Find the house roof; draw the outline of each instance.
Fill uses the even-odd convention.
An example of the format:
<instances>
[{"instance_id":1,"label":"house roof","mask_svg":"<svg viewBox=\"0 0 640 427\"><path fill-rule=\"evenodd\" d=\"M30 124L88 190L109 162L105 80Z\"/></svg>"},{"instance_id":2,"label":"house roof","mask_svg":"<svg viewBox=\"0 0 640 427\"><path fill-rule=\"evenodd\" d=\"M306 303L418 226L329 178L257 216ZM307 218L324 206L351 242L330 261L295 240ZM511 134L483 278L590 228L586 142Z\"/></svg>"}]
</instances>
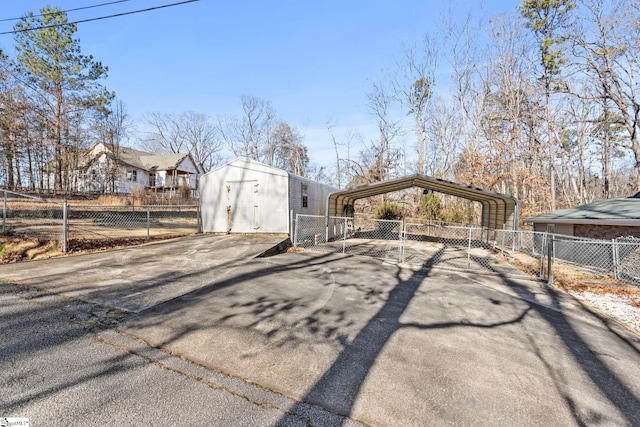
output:
<instances>
[{"instance_id":1,"label":"house roof","mask_svg":"<svg viewBox=\"0 0 640 427\"><path fill-rule=\"evenodd\" d=\"M631 198L617 198L601 200L571 208L556 211L543 214L525 219L524 222L529 223L560 224L590 224L603 225L640 226L640 198Z\"/></svg>"},{"instance_id":2,"label":"house roof","mask_svg":"<svg viewBox=\"0 0 640 427\"><path fill-rule=\"evenodd\" d=\"M114 154L120 162L133 167L149 171L160 170L170 170L177 169L181 162L191 155L188 153L176 153L160 155L146 152L126 147L121 146L116 149L117 153L113 153L114 148L108 144L102 143L106 148Z\"/></svg>"}]
</instances>

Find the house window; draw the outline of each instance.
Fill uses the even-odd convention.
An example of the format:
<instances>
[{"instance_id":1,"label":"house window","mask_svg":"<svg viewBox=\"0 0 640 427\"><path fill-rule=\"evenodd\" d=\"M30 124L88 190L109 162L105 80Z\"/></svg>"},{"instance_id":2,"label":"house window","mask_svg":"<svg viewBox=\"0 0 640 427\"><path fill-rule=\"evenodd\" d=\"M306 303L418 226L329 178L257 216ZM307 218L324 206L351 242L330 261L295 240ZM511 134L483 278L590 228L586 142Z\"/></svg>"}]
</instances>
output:
<instances>
[{"instance_id":1,"label":"house window","mask_svg":"<svg viewBox=\"0 0 640 427\"><path fill-rule=\"evenodd\" d=\"M149 173L149 186L151 187L155 187L156 185L156 174L154 173Z\"/></svg>"},{"instance_id":2,"label":"house window","mask_svg":"<svg viewBox=\"0 0 640 427\"><path fill-rule=\"evenodd\" d=\"M308 188L306 184L301 184L302 204L303 209L308 207L308 201L307 190Z\"/></svg>"},{"instance_id":3,"label":"house window","mask_svg":"<svg viewBox=\"0 0 640 427\"><path fill-rule=\"evenodd\" d=\"M128 181L137 182L137 170L128 170L127 173L127 179Z\"/></svg>"}]
</instances>

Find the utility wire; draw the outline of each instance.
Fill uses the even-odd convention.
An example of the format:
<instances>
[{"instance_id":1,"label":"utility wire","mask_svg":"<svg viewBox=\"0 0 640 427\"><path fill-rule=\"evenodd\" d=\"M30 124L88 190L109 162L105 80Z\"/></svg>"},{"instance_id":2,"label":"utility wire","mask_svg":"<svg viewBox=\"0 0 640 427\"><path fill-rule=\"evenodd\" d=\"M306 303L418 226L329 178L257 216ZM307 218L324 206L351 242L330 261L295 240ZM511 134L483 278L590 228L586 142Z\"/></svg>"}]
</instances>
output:
<instances>
[{"instance_id":1,"label":"utility wire","mask_svg":"<svg viewBox=\"0 0 640 427\"><path fill-rule=\"evenodd\" d=\"M103 3L95 5L76 8L63 11L37 15L32 15L35 17L42 17L52 15L59 13L65 13L82 10L105 6L120 3L127 2L131 0L117 0L119 1L114 1L106 3ZM10 21L21 20L22 17L18 18L12 18L0 19L0 22L5 22Z\"/></svg>"},{"instance_id":2,"label":"utility wire","mask_svg":"<svg viewBox=\"0 0 640 427\"><path fill-rule=\"evenodd\" d=\"M145 12L181 5L198 1L200 0L187 0L185 1L153 7L149 8L126 12L105 16L80 20L59 24L55 24L33 28L26 28L18 30L14 30L5 32L0 32L0 35L14 34L22 32L35 31L43 29L51 28L82 23L106 19L128 15Z\"/></svg>"}]
</instances>

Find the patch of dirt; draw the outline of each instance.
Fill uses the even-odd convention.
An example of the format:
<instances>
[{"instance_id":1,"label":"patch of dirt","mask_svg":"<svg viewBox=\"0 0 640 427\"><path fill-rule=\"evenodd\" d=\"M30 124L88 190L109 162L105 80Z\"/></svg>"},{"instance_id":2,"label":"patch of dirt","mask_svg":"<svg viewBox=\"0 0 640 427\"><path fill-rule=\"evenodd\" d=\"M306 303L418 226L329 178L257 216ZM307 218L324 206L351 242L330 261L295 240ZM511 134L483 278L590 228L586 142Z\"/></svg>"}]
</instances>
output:
<instances>
[{"instance_id":1,"label":"patch of dirt","mask_svg":"<svg viewBox=\"0 0 640 427\"><path fill-rule=\"evenodd\" d=\"M0 264L17 262L29 260L44 259L76 253L86 253L116 249L148 243L154 241L165 240L171 238L180 237L179 235L165 236L147 239L145 238L126 238L100 239L70 239L67 243L68 252L63 252L61 242L18 235L5 236L0 236Z\"/></svg>"}]
</instances>

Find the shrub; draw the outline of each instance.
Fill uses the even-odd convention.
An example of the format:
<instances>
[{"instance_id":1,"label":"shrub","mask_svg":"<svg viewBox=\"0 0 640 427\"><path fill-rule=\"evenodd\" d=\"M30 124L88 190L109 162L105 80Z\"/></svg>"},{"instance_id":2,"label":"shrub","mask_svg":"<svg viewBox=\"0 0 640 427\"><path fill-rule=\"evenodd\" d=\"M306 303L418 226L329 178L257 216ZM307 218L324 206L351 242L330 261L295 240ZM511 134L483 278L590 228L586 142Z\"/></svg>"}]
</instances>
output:
<instances>
[{"instance_id":1,"label":"shrub","mask_svg":"<svg viewBox=\"0 0 640 427\"><path fill-rule=\"evenodd\" d=\"M392 202L384 201L375 207L374 215L376 219L393 220L400 220L404 217L403 213L402 208L399 204Z\"/></svg>"}]
</instances>

